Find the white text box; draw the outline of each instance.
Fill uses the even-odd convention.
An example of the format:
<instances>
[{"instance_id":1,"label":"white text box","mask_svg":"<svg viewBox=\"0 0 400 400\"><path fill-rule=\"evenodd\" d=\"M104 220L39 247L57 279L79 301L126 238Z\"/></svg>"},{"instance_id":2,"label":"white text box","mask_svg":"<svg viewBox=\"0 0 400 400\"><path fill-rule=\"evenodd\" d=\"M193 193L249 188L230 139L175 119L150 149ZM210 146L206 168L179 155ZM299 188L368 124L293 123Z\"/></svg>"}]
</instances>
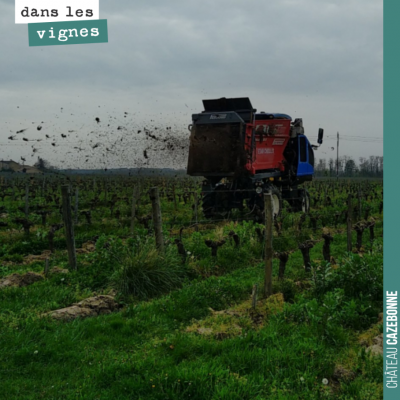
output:
<instances>
[{"instance_id":1,"label":"white text box","mask_svg":"<svg viewBox=\"0 0 400 400\"><path fill-rule=\"evenodd\" d=\"M69 21L74 21L94 19L99 19L99 0L15 0L15 24L22 24L44 22Z\"/></svg>"}]
</instances>

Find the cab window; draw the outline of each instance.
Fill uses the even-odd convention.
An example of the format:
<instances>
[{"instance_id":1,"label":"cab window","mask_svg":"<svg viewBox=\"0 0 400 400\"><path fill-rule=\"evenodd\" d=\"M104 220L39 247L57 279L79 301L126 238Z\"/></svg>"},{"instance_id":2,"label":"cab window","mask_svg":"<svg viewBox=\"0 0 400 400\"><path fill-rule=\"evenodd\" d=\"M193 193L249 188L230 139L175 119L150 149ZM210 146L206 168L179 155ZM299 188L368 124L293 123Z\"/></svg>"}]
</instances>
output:
<instances>
[{"instance_id":1,"label":"cab window","mask_svg":"<svg viewBox=\"0 0 400 400\"><path fill-rule=\"evenodd\" d=\"M310 145L309 143L308 145L308 150L309 160L309 164L311 164L314 168L314 152L311 146Z\"/></svg>"},{"instance_id":2,"label":"cab window","mask_svg":"<svg viewBox=\"0 0 400 400\"><path fill-rule=\"evenodd\" d=\"M306 140L304 137L300 137L300 162L307 162L307 153Z\"/></svg>"}]
</instances>

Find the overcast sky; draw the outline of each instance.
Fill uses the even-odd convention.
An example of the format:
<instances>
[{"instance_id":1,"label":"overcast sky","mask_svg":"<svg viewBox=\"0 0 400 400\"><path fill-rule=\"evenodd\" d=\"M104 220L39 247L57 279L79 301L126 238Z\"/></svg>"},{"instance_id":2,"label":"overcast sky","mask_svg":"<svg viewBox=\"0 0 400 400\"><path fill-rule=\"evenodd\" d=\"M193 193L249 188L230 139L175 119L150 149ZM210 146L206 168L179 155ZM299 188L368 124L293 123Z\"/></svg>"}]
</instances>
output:
<instances>
[{"instance_id":1,"label":"overcast sky","mask_svg":"<svg viewBox=\"0 0 400 400\"><path fill-rule=\"evenodd\" d=\"M187 126L191 121L191 114L202 111L202 98L249 97L258 111L287 113L294 118L303 118L306 134L315 141L319 126L325 129L325 141L315 156L325 158L336 157L336 132L340 133L340 154L357 158L383 154L383 2L378 0L283 0L279 1L251 0L170 0L100 1L100 18L108 20L109 43L37 47L28 47L28 26L14 24L14 0L0 0L0 160L26 158L28 164L33 164L38 155L61 167L184 167L186 163L188 140Z\"/></svg>"}]
</instances>

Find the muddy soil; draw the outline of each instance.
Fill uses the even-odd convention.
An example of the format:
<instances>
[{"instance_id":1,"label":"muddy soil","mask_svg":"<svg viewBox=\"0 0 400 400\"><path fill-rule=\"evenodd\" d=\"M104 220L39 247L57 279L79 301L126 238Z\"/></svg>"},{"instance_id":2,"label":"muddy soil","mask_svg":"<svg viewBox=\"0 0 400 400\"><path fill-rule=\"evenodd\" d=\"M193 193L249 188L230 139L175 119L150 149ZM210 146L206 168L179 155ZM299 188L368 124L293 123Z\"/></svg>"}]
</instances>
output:
<instances>
[{"instance_id":1,"label":"muddy soil","mask_svg":"<svg viewBox=\"0 0 400 400\"><path fill-rule=\"evenodd\" d=\"M46 313L45 315L57 320L69 321L73 320L77 318L83 318L96 316L110 313L119 310L120 306L115 300L114 297L106 295L100 295L88 298L78 303L74 303L74 304L68 307Z\"/></svg>"},{"instance_id":2,"label":"muddy soil","mask_svg":"<svg viewBox=\"0 0 400 400\"><path fill-rule=\"evenodd\" d=\"M44 279L45 278L41 275L33 272L28 272L26 273L21 275L16 273L10 275L2 279L0 279L0 289L2 289L8 287L22 287L30 285L38 281L40 281Z\"/></svg>"}]
</instances>

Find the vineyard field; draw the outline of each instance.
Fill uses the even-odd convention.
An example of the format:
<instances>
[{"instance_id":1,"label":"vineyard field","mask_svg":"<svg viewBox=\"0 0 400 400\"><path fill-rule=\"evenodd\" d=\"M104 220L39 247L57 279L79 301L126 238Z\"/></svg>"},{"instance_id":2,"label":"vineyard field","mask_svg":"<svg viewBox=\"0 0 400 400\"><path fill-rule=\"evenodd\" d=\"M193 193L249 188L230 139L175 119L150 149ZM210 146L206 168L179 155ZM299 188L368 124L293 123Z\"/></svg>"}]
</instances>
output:
<instances>
[{"instance_id":1,"label":"vineyard field","mask_svg":"<svg viewBox=\"0 0 400 400\"><path fill-rule=\"evenodd\" d=\"M155 400L168 399L225 400L302 399L383 399L382 366L383 255L383 185L380 179L318 179L306 184L311 200L310 213L294 212L286 202L272 224L272 296L265 297L266 236L264 214L237 210L209 219L203 215L201 180L183 177L169 177L33 175L0 175L0 399L125 399ZM157 192L159 203L151 196Z\"/></svg>"}]
</instances>

